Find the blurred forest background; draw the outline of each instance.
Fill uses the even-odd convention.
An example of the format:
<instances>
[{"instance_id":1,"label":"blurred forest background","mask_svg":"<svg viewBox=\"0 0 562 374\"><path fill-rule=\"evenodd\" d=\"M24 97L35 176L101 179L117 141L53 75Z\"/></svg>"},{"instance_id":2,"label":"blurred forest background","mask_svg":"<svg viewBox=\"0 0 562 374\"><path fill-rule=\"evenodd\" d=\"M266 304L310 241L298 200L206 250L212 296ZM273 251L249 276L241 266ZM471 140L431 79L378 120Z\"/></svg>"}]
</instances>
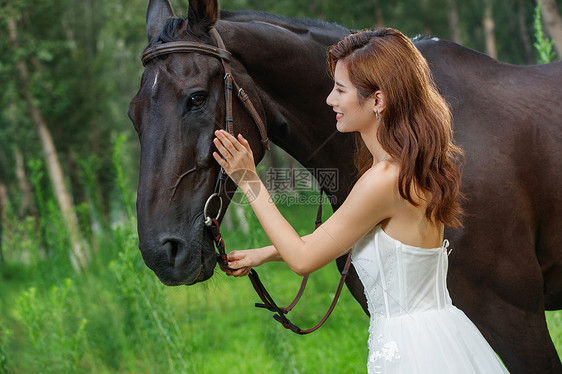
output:
<instances>
[{"instance_id":1,"label":"blurred forest background","mask_svg":"<svg viewBox=\"0 0 562 374\"><path fill-rule=\"evenodd\" d=\"M29 180L31 160L45 160L50 178L42 182L52 184L64 210L91 200L82 171L87 162L96 194L106 216L111 213L112 194L115 190L111 161L112 148L118 135L124 134L126 138L122 160L133 184L126 187L133 192L138 152L133 128L126 115L129 101L137 91L142 71L139 56L146 43L145 16L146 0L17 0L3 1L0 11L1 38L0 73L0 204L4 212L9 204L20 218L39 213ZM334 0L225 0L220 3L223 10L249 9L266 11L289 17L306 17L338 23L352 29L386 26L398 28L410 36L424 34L450 40L485 53L502 61L517 64L532 64L537 62L538 52L533 46L535 39L533 24L537 2L530 0L416 0L386 1L375 0L346 2ZM553 39L562 28L558 10L562 0L549 0L542 8L545 34ZM187 1L174 1L175 14L186 15ZM53 166L56 156L60 164L60 171ZM71 193L68 199L63 197L65 189ZM62 185L56 178L64 178L66 184ZM560 56L561 39L557 45Z\"/></svg>"},{"instance_id":2,"label":"blurred forest background","mask_svg":"<svg viewBox=\"0 0 562 374\"><path fill-rule=\"evenodd\" d=\"M41 179L42 189L52 188L74 241L78 241L79 231L93 229L79 226L98 224L113 213L111 205L116 191L112 166L112 150L118 135L125 135L122 161L129 181L128 190L134 191L138 153L134 130L126 115L129 102L138 87L142 70L139 57L146 43L145 18L146 0L40 0L2 1L0 20L2 30L0 64L0 208L5 219L6 210L13 210L20 219L30 215L36 217L40 214L30 179L31 160L43 160L48 177ZM517 64L532 64L537 62L539 52L532 46L535 42L534 18L537 2L529 0L418 0L384 1L376 0L347 2L332 0L295 1L291 0L225 0L220 3L223 10L249 9L266 11L289 17L306 17L338 23L352 29L368 28L381 25L398 28L410 36L424 34L450 40L485 53L502 61ZM558 7L562 1L548 0L542 9L545 34L550 38L559 37L556 32L562 33ZM99 203L103 217L82 216L86 223L75 217L72 207L91 203L93 198ZM175 1L175 14L186 15L187 1Z\"/></svg>"},{"instance_id":3,"label":"blurred forest background","mask_svg":"<svg viewBox=\"0 0 562 374\"><path fill-rule=\"evenodd\" d=\"M159 342L154 336L163 336L162 345L181 346L176 333L188 329L167 316L143 312L147 305L161 310L169 307L162 299L179 297L176 291L165 291L142 264L136 248L134 206L139 152L137 137L127 115L128 103L138 88L142 71L140 55L146 43L145 13L148 0L5 0L0 3L0 229L0 372L73 372L78 366L85 370L131 372L147 363L137 357L124 368L117 352L133 340ZM338 0L223 0L220 8L227 10L247 9L265 11L284 16L319 19L357 29L385 26L397 28L412 37L423 34L451 40L511 64L532 64L558 59L562 52L561 0L401 0L397 1L357 0L350 2ZM120 287L119 296L114 296L115 312L122 301L128 300L129 309L108 325L82 309L82 314L64 301L81 287L90 288L95 269ZM116 328L134 322L135 318L149 320L159 329L147 338ZM191 371L190 366L168 351L159 368ZM136 289L123 280L128 270L146 275ZM114 341L97 356L85 356L84 351L97 349L96 340ZM174 0L173 5L177 16L186 16L187 0ZM275 148L276 158L267 162L291 163L281 151ZM55 347L47 347L54 337L60 346L73 346L62 354ZM155 299L140 299L133 294L153 290ZM542 26L536 22L537 3L542 3ZM49 358L45 367L31 358L38 355ZM104 330L105 336L88 335L88 329ZM20 349L28 355L27 359L14 354ZM258 238L249 243L241 240L240 245L256 245ZM543 37L553 41L536 44ZM103 302L112 306L109 295Z\"/></svg>"}]
</instances>

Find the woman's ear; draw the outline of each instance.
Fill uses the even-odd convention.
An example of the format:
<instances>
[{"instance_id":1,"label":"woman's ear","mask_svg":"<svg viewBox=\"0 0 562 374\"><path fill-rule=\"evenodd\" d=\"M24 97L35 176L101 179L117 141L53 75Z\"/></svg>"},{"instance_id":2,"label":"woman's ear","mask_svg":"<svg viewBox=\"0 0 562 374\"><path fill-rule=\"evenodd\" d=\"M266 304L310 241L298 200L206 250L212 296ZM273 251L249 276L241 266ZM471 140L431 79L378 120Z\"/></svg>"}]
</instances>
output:
<instances>
[{"instance_id":1,"label":"woman's ear","mask_svg":"<svg viewBox=\"0 0 562 374\"><path fill-rule=\"evenodd\" d=\"M384 94L381 90L377 90L374 94L374 98L375 98L373 106L373 111L380 114L381 113L385 110L386 104L386 98Z\"/></svg>"}]
</instances>

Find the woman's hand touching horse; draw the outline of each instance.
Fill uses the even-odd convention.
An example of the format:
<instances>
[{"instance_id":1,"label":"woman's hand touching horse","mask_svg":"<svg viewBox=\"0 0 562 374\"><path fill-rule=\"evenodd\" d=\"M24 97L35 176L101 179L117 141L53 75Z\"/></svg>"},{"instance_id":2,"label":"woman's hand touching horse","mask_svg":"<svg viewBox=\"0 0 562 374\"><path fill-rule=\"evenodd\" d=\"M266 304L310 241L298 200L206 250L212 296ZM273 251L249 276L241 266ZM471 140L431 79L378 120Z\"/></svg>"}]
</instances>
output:
<instances>
[{"instance_id":1,"label":"woman's hand touching horse","mask_svg":"<svg viewBox=\"0 0 562 374\"><path fill-rule=\"evenodd\" d=\"M227 275L231 276L240 277L248 275L253 266L257 266L249 257L249 250L244 250L242 251L233 251L228 254L228 261L229 259L228 268L223 269Z\"/></svg>"},{"instance_id":2,"label":"woman's hand touching horse","mask_svg":"<svg viewBox=\"0 0 562 374\"><path fill-rule=\"evenodd\" d=\"M228 253L228 269L223 269L227 275L238 277L249 275L251 268L256 267L270 261L277 261L282 260L273 246L269 246L261 248L244 250L236 250Z\"/></svg>"},{"instance_id":3,"label":"woman's hand touching horse","mask_svg":"<svg viewBox=\"0 0 562 374\"><path fill-rule=\"evenodd\" d=\"M240 133L237 138L226 131L222 130L216 130L214 143L220 154L213 152L213 156L219 164L236 184L240 187L250 182L255 182L258 178L252 151L248 142Z\"/></svg>"}]
</instances>

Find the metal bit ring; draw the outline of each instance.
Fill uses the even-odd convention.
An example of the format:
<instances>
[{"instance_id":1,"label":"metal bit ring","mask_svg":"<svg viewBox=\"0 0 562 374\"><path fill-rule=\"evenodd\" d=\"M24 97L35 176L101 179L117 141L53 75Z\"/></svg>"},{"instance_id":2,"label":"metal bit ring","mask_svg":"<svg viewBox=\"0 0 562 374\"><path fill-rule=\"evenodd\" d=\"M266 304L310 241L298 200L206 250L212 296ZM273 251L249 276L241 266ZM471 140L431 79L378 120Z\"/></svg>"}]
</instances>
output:
<instances>
[{"instance_id":1,"label":"metal bit ring","mask_svg":"<svg viewBox=\"0 0 562 374\"><path fill-rule=\"evenodd\" d=\"M221 213L222 209L222 197L219 196L218 193L213 193L207 200L204 206L204 209L203 214L205 218L205 222L204 220L206 226L211 226L212 222L212 218L207 214L208 206L210 202L213 198L218 197L219 201L219 208L216 216L215 219L218 219Z\"/></svg>"}]
</instances>

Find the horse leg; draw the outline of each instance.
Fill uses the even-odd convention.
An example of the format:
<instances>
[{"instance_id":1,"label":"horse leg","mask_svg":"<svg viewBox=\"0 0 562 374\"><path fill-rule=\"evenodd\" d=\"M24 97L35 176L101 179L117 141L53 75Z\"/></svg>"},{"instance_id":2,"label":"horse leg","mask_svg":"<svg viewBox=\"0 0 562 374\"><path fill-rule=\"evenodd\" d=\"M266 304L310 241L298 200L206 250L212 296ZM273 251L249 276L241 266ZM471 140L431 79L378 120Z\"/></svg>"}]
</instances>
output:
<instances>
[{"instance_id":1,"label":"horse leg","mask_svg":"<svg viewBox=\"0 0 562 374\"><path fill-rule=\"evenodd\" d=\"M451 254L450 259L449 287L454 304L466 313L469 318L473 321L512 374L547 373L557 374L562 373L562 365L548 332L544 312L543 281L542 272L535 256L533 257L534 249L508 246L512 251L512 255L507 255L499 244L494 253L483 253L476 248L485 248L486 243L471 241L471 243L464 243L455 255ZM511 237L511 243L522 243L515 237ZM467 263L473 264L470 268Z\"/></svg>"},{"instance_id":2,"label":"horse leg","mask_svg":"<svg viewBox=\"0 0 562 374\"><path fill-rule=\"evenodd\" d=\"M489 313L485 320L475 318L474 322L503 361L510 373L515 374L522 373L529 374L533 373L540 374L557 374L562 373L562 367L556 351L548 332L543 308L530 312L509 304L492 293L486 293L490 300L496 296L496 300L489 302L485 311ZM474 315L468 311L469 317Z\"/></svg>"},{"instance_id":3,"label":"horse leg","mask_svg":"<svg viewBox=\"0 0 562 374\"><path fill-rule=\"evenodd\" d=\"M538 239L537 256L541 265L544 281L544 290L545 306L546 310L558 310L562 309L562 251L560 250L562 241L562 233L559 228L562 227L562 217L560 217L561 208L553 206L552 210L547 213L543 223L540 227Z\"/></svg>"},{"instance_id":4,"label":"horse leg","mask_svg":"<svg viewBox=\"0 0 562 374\"><path fill-rule=\"evenodd\" d=\"M345 283L352 295L359 303L363 309L366 314L369 315L366 297L364 293L364 288L352 264L351 265L348 274L346 278ZM341 273L344 267L346 261L347 255L339 257L336 262L338 269Z\"/></svg>"}]
</instances>

